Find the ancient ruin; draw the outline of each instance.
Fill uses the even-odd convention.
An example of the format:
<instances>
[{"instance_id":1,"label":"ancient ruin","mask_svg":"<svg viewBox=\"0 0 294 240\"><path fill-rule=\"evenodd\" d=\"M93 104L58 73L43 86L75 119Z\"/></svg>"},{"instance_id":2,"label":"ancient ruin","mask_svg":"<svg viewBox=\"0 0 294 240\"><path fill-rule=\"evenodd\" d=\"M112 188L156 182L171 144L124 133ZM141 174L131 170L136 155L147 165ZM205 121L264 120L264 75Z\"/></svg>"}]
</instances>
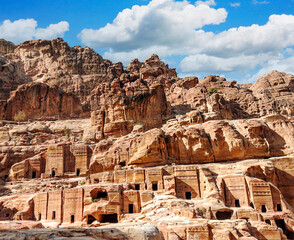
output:
<instances>
[{"instance_id":1,"label":"ancient ruin","mask_svg":"<svg viewBox=\"0 0 294 240\"><path fill-rule=\"evenodd\" d=\"M60 38L51 41L39 40L28 41L8 49L9 43L0 41L0 51L7 53L0 55L0 210L0 239L20 239L21 235L33 239L56 237L74 237L78 234L86 239L136 239L169 240L192 239L213 240L294 239L294 140L294 75L273 71L259 78L255 84L241 84L216 76L209 76L201 80L196 77L178 78L176 71L161 61L155 54L143 62L135 59L125 69L122 64L106 60L89 48L71 47Z\"/></svg>"}]
</instances>

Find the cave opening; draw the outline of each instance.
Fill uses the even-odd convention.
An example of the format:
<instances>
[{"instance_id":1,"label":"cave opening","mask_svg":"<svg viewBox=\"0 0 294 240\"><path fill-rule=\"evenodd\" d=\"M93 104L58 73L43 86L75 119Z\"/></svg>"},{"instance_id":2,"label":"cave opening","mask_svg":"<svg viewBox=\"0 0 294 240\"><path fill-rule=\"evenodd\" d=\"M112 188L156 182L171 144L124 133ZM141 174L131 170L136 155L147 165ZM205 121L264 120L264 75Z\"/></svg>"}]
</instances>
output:
<instances>
[{"instance_id":1,"label":"cave opening","mask_svg":"<svg viewBox=\"0 0 294 240\"><path fill-rule=\"evenodd\" d=\"M282 207L281 204L277 204L277 211L282 211Z\"/></svg>"},{"instance_id":2,"label":"cave opening","mask_svg":"<svg viewBox=\"0 0 294 240\"><path fill-rule=\"evenodd\" d=\"M157 182L153 182L152 185L152 189L153 191L157 191L158 189L158 183Z\"/></svg>"},{"instance_id":3,"label":"cave opening","mask_svg":"<svg viewBox=\"0 0 294 240\"><path fill-rule=\"evenodd\" d=\"M92 224L95 220L96 222L96 218L91 215L88 215L87 220L87 224Z\"/></svg>"},{"instance_id":4,"label":"cave opening","mask_svg":"<svg viewBox=\"0 0 294 240\"><path fill-rule=\"evenodd\" d=\"M129 204L128 206L129 210L128 212L131 214L134 213L134 205L133 204Z\"/></svg>"},{"instance_id":5,"label":"cave opening","mask_svg":"<svg viewBox=\"0 0 294 240\"><path fill-rule=\"evenodd\" d=\"M261 210L264 214L265 213L267 212L266 205L262 204L264 205L261 205Z\"/></svg>"},{"instance_id":6,"label":"cave opening","mask_svg":"<svg viewBox=\"0 0 294 240\"><path fill-rule=\"evenodd\" d=\"M185 192L185 197L188 201L189 200L192 198L192 193L190 192Z\"/></svg>"},{"instance_id":7,"label":"cave opening","mask_svg":"<svg viewBox=\"0 0 294 240\"><path fill-rule=\"evenodd\" d=\"M232 215L232 211L217 211L216 216L217 219L220 220L225 220L230 219Z\"/></svg>"},{"instance_id":8,"label":"cave opening","mask_svg":"<svg viewBox=\"0 0 294 240\"><path fill-rule=\"evenodd\" d=\"M118 223L118 216L115 212L115 214L105 214L101 215L101 223L108 223L106 222L111 223Z\"/></svg>"}]
</instances>

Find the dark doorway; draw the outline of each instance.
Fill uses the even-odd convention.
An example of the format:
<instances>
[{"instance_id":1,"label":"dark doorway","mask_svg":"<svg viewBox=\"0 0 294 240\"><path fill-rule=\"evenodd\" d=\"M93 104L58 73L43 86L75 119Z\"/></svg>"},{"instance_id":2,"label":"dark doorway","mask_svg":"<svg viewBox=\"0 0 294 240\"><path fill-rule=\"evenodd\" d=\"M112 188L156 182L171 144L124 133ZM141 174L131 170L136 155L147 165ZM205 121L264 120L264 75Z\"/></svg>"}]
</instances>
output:
<instances>
[{"instance_id":1,"label":"dark doorway","mask_svg":"<svg viewBox=\"0 0 294 240\"><path fill-rule=\"evenodd\" d=\"M135 190L140 190L140 184L135 184Z\"/></svg>"},{"instance_id":2,"label":"dark doorway","mask_svg":"<svg viewBox=\"0 0 294 240\"><path fill-rule=\"evenodd\" d=\"M235 199L235 207L240 207L240 203L239 199Z\"/></svg>"},{"instance_id":3,"label":"dark doorway","mask_svg":"<svg viewBox=\"0 0 294 240\"><path fill-rule=\"evenodd\" d=\"M118 218L117 214L106 214L102 215L101 219L101 223L107 223L105 222L114 223L118 223Z\"/></svg>"},{"instance_id":4,"label":"dark doorway","mask_svg":"<svg viewBox=\"0 0 294 240\"><path fill-rule=\"evenodd\" d=\"M278 227L282 229L283 229L283 232L286 228L285 223L283 219L279 219L281 220L275 220L277 227Z\"/></svg>"},{"instance_id":5,"label":"dark doorway","mask_svg":"<svg viewBox=\"0 0 294 240\"><path fill-rule=\"evenodd\" d=\"M126 166L126 162L124 161L122 162L119 163L119 164L121 167L125 167Z\"/></svg>"},{"instance_id":6,"label":"dark doorway","mask_svg":"<svg viewBox=\"0 0 294 240\"><path fill-rule=\"evenodd\" d=\"M76 175L79 176L80 174L80 169L77 169L76 171Z\"/></svg>"},{"instance_id":7,"label":"dark doorway","mask_svg":"<svg viewBox=\"0 0 294 240\"><path fill-rule=\"evenodd\" d=\"M56 212L54 210L52 213L52 220L55 220L56 218Z\"/></svg>"},{"instance_id":8,"label":"dark doorway","mask_svg":"<svg viewBox=\"0 0 294 240\"><path fill-rule=\"evenodd\" d=\"M9 175L4 175L4 180L6 181L8 179Z\"/></svg>"},{"instance_id":9,"label":"dark doorway","mask_svg":"<svg viewBox=\"0 0 294 240\"><path fill-rule=\"evenodd\" d=\"M107 192L98 192L97 195L97 199L106 198L107 198Z\"/></svg>"},{"instance_id":10,"label":"dark doorway","mask_svg":"<svg viewBox=\"0 0 294 240\"><path fill-rule=\"evenodd\" d=\"M9 213L7 213L6 216L6 218L9 218Z\"/></svg>"},{"instance_id":11,"label":"dark doorway","mask_svg":"<svg viewBox=\"0 0 294 240\"><path fill-rule=\"evenodd\" d=\"M156 182L157 183L152 183L152 189L153 191L157 191L158 189L158 183Z\"/></svg>"},{"instance_id":12,"label":"dark doorway","mask_svg":"<svg viewBox=\"0 0 294 240\"><path fill-rule=\"evenodd\" d=\"M185 192L185 198L189 200L193 197L192 196L191 192Z\"/></svg>"},{"instance_id":13,"label":"dark doorway","mask_svg":"<svg viewBox=\"0 0 294 240\"><path fill-rule=\"evenodd\" d=\"M71 215L71 223L74 223L75 221L75 215Z\"/></svg>"},{"instance_id":14,"label":"dark doorway","mask_svg":"<svg viewBox=\"0 0 294 240\"><path fill-rule=\"evenodd\" d=\"M129 212L130 213L132 213L130 214L134 213L134 205L133 204L129 204L128 206L129 210L128 208Z\"/></svg>"},{"instance_id":15,"label":"dark doorway","mask_svg":"<svg viewBox=\"0 0 294 240\"><path fill-rule=\"evenodd\" d=\"M216 218L219 220L223 220L230 219L232 215L232 212L230 211L218 211L216 214Z\"/></svg>"},{"instance_id":16,"label":"dark doorway","mask_svg":"<svg viewBox=\"0 0 294 240\"><path fill-rule=\"evenodd\" d=\"M33 171L32 174L32 179L36 178L36 171Z\"/></svg>"},{"instance_id":17,"label":"dark doorway","mask_svg":"<svg viewBox=\"0 0 294 240\"><path fill-rule=\"evenodd\" d=\"M38 218L39 222L40 221L42 216L41 213L39 213Z\"/></svg>"},{"instance_id":18,"label":"dark doorway","mask_svg":"<svg viewBox=\"0 0 294 240\"><path fill-rule=\"evenodd\" d=\"M266 205L261 205L261 210L264 214L265 213L267 212Z\"/></svg>"},{"instance_id":19,"label":"dark doorway","mask_svg":"<svg viewBox=\"0 0 294 240\"><path fill-rule=\"evenodd\" d=\"M96 222L96 218L91 215L88 215L87 225L88 224L92 224L95 220Z\"/></svg>"},{"instance_id":20,"label":"dark doorway","mask_svg":"<svg viewBox=\"0 0 294 240\"><path fill-rule=\"evenodd\" d=\"M270 225L271 225L271 224L270 220L265 220L266 223Z\"/></svg>"},{"instance_id":21,"label":"dark doorway","mask_svg":"<svg viewBox=\"0 0 294 240\"><path fill-rule=\"evenodd\" d=\"M277 211L282 211L282 207L281 204L277 204Z\"/></svg>"},{"instance_id":22,"label":"dark doorway","mask_svg":"<svg viewBox=\"0 0 294 240\"><path fill-rule=\"evenodd\" d=\"M94 183L99 183L99 179L98 178L94 178Z\"/></svg>"},{"instance_id":23,"label":"dark doorway","mask_svg":"<svg viewBox=\"0 0 294 240\"><path fill-rule=\"evenodd\" d=\"M55 177L55 170L52 170L52 172L51 176L54 177Z\"/></svg>"}]
</instances>

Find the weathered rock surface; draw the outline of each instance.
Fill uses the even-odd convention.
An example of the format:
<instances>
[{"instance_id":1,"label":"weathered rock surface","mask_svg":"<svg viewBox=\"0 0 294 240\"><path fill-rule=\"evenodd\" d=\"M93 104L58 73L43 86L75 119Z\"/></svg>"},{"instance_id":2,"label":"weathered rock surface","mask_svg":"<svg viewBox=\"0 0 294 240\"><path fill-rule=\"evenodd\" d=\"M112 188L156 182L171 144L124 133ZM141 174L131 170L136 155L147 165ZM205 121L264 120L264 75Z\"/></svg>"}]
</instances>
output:
<instances>
[{"instance_id":1,"label":"weathered rock surface","mask_svg":"<svg viewBox=\"0 0 294 240\"><path fill-rule=\"evenodd\" d=\"M70 47L61 38L50 41L42 40L27 41L17 46L13 53L0 55L0 189L0 239L64 239L145 239L160 240L201 239L205 240L222 239L273 239L294 239L294 182L293 75L274 71L262 77L254 84L241 84L216 76L209 76L199 81L197 77L178 78L175 69L171 69L155 54L142 62L135 58L125 69L121 63L113 63L104 59L90 48Z\"/></svg>"},{"instance_id":2,"label":"weathered rock surface","mask_svg":"<svg viewBox=\"0 0 294 240\"><path fill-rule=\"evenodd\" d=\"M279 120L273 121L262 118L257 120L257 119L223 121L212 121L202 124L193 124L181 125L175 120L171 120L160 129L153 129L144 133L133 133L125 137L120 138L113 142L108 142L108 148L101 148L99 143L94 152L93 161L90 168L100 166L101 171L109 170L113 170L120 162L124 162L128 165L147 166L154 166L174 163L179 164L187 164L217 162L255 158L266 158L276 156L283 156L294 153L293 138L293 121L286 121L283 117Z\"/></svg>"},{"instance_id":3,"label":"weathered rock surface","mask_svg":"<svg viewBox=\"0 0 294 240\"><path fill-rule=\"evenodd\" d=\"M73 118L87 116L87 111L84 112L81 104L78 98L74 95L70 93L65 93L56 86L51 87L46 84L40 83L36 83L32 82L32 83L25 84L18 87L16 91L12 92L9 99L8 99L1 116L2 119L12 120L16 120L15 117L20 111L25 114L21 120L36 119L44 119L49 118L58 119Z\"/></svg>"},{"instance_id":4,"label":"weathered rock surface","mask_svg":"<svg viewBox=\"0 0 294 240\"><path fill-rule=\"evenodd\" d=\"M88 47L82 48L78 46L73 47L69 47L67 43L61 39L58 38L51 41L43 40L37 40L27 41L17 46L17 47L11 60L23 66L24 73L32 80L46 83L51 86L55 85L59 86L62 90L77 95L83 103L86 98L95 87L100 83L106 81L110 81L117 77L119 77L123 70L122 64L120 63L114 64L108 60L104 60L101 56Z\"/></svg>"},{"instance_id":5,"label":"weathered rock surface","mask_svg":"<svg viewBox=\"0 0 294 240\"><path fill-rule=\"evenodd\" d=\"M19 66L15 63L6 63L6 61L0 55L0 101L5 100L7 100L10 96L10 92L16 90L19 85L27 83L29 81L27 77Z\"/></svg>"},{"instance_id":6,"label":"weathered rock surface","mask_svg":"<svg viewBox=\"0 0 294 240\"><path fill-rule=\"evenodd\" d=\"M0 39L0 53L6 54L13 53L16 47L12 42L4 40L5 39Z\"/></svg>"}]
</instances>

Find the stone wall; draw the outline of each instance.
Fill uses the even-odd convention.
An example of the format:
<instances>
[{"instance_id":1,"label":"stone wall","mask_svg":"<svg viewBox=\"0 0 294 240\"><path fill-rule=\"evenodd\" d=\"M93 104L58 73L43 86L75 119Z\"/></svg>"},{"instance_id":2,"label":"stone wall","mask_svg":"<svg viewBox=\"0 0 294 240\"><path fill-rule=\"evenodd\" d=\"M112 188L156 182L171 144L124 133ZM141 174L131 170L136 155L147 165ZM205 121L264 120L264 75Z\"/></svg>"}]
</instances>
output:
<instances>
[{"instance_id":1,"label":"stone wall","mask_svg":"<svg viewBox=\"0 0 294 240\"><path fill-rule=\"evenodd\" d=\"M63 210L63 191L61 190L57 190L59 191L48 192L48 201L47 220L54 222L62 222L63 220L63 214L62 216Z\"/></svg>"},{"instance_id":2,"label":"stone wall","mask_svg":"<svg viewBox=\"0 0 294 240\"><path fill-rule=\"evenodd\" d=\"M77 188L75 189L69 189L64 191L64 195L63 214L63 222L66 223L82 222L83 220L83 213L84 207L83 209L84 194L84 190L81 188Z\"/></svg>"},{"instance_id":3,"label":"stone wall","mask_svg":"<svg viewBox=\"0 0 294 240\"><path fill-rule=\"evenodd\" d=\"M176 196L181 199L204 199L208 196L207 192L215 197L217 196L215 190L220 191L219 197L223 199L227 207L233 207L235 210L235 214L232 218L237 219L244 218L256 221L260 219L260 214L267 214L286 210L287 206L281 198L281 194L275 186L267 181L239 174L221 176L215 184L212 178L212 172L209 174L202 169L199 172L199 166L195 165L169 166L143 169L139 168L125 168L112 172L104 172L90 175L89 182L93 185L87 185L71 189L39 194L34 198L35 206L34 212L36 220L41 213L41 220L47 220L60 222L66 224L85 221L85 218L89 224L95 221L103 222L112 221L117 222L125 214L141 213L141 207L154 198L154 196L165 192ZM207 236L208 232L206 228L204 229L200 228L187 230L186 234L193 236ZM181 214L192 215L194 213L187 212ZM229 211L234 212L225 208L224 207L223 212ZM218 218L217 212L212 213Z\"/></svg>"},{"instance_id":4,"label":"stone wall","mask_svg":"<svg viewBox=\"0 0 294 240\"><path fill-rule=\"evenodd\" d=\"M223 178L225 190L224 188L224 197L226 205L232 207L238 207L249 206L249 200L247 183L244 176L230 176Z\"/></svg>"}]
</instances>

